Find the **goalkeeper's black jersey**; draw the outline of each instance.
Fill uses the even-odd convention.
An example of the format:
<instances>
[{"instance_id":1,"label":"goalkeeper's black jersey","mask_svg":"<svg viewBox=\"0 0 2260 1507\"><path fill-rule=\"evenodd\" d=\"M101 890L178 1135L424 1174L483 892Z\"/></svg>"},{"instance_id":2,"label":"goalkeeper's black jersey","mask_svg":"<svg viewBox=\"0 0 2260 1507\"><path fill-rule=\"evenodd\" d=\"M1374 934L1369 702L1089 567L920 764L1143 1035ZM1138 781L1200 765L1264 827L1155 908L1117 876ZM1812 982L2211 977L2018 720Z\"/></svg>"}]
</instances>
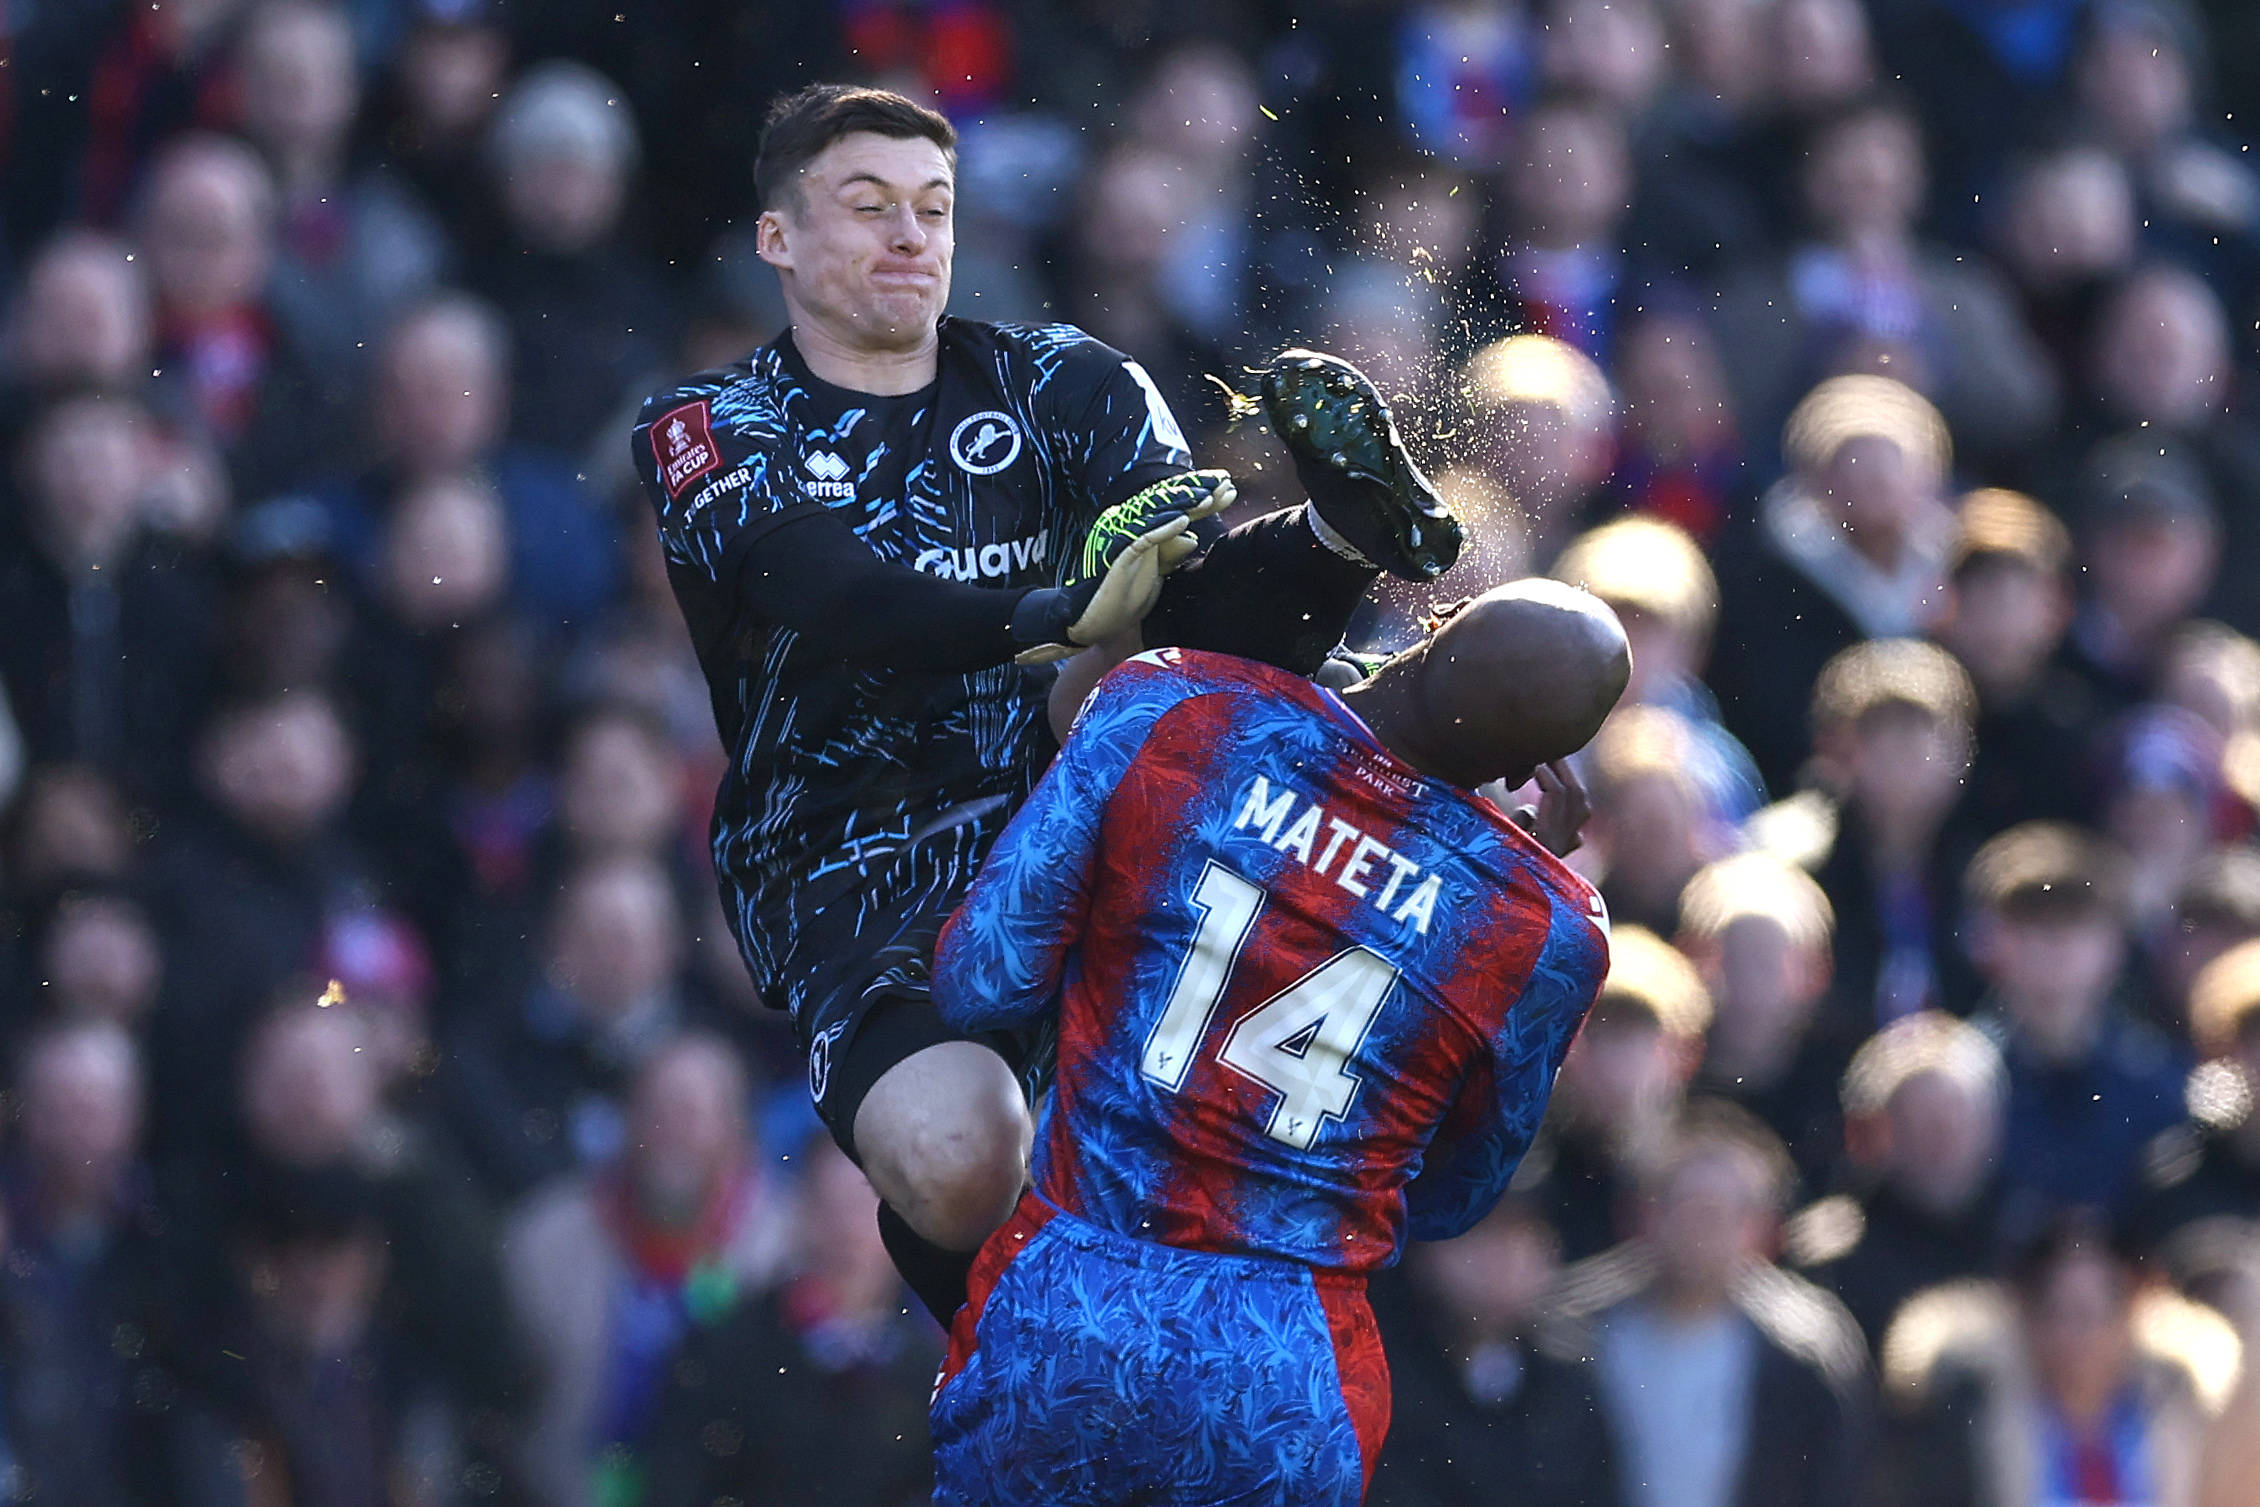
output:
<instances>
[{"instance_id":1,"label":"goalkeeper's black jersey","mask_svg":"<svg viewBox=\"0 0 2260 1507\"><path fill-rule=\"evenodd\" d=\"M998 325L943 319L938 380L920 393L885 398L843 390L813 378L788 334L742 363L702 374L647 401L633 435L633 456L655 509L669 576L697 649L730 765L718 792L712 846L728 916L752 974L772 1004L797 1009L799 987L827 958L812 954L863 940L866 920L953 900L1032 781L1031 755L1043 711L1043 684L1010 663L968 674L847 666L821 642L766 619L742 567L753 543L788 520L820 508L837 511L879 558L957 581L1006 590L1051 585L1098 511L1191 463L1182 434L1145 372L1121 354L1071 326Z\"/></svg>"}]
</instances>

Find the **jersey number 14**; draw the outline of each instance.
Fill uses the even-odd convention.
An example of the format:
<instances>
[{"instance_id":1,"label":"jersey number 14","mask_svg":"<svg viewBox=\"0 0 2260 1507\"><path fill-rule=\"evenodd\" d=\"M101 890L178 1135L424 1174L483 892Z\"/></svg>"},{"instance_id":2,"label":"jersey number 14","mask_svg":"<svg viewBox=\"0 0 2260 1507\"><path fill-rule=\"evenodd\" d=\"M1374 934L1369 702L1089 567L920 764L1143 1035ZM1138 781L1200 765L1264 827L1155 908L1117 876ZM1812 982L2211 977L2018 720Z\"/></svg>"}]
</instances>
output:
<instances>
[{"instance_id":1,"label":"jersey number 14","mask_svg":"<svg viewBox=\"0 0 2260 1507\"><path fill-rule=\"evenodd\" d=\"M1280 1095L1265 1128L1270 1136L1299 1149L1310 1149L1326 1120L1345 1117L1361 1081L1344 1066L1359 1048L1397 978L1398 969L1360 945L1341 952L1241 1017L1229 1030L1215 1055L1227 1066ZM1192 898L1203 919L1162 1014L1145 1045L1141 1069L1148 1080L1173 1093L1181 1091L1236 963L1266 898L1263 889L1214 861L1208 862Z\"/></svg>"}]
</instances>

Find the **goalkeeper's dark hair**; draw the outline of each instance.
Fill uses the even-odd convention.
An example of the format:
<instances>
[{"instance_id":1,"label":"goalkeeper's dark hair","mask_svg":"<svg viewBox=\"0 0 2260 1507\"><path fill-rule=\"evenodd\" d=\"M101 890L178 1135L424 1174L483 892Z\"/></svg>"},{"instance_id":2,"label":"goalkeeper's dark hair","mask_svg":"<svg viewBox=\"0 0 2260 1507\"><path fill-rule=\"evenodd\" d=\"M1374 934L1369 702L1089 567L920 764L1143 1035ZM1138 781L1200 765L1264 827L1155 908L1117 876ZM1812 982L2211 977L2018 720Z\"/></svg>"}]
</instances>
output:
<instances>
[{"instance_id":1,"label":"goalkeeper's dark hair","mask_svg":"<svg viewBox=\"0 0 2260 1507\"><path fill-rule=\"evenodd\" d=\"M818 82L778 99L769 109L753 169L759 201L766 210L799 205L798 174L812 160L841 137L860 132L904 140L926 139L939 147L955 168L957 133L945 116L900 94L866 86Z\"/></svg>"}]
</instances>

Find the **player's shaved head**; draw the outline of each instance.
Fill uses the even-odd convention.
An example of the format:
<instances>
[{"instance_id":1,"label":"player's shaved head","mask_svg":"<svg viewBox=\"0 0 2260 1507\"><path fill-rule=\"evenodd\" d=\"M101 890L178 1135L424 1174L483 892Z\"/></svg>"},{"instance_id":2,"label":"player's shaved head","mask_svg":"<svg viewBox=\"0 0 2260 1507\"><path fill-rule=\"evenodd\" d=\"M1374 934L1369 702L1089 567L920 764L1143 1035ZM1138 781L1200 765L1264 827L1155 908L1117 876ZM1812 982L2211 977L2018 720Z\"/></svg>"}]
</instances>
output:
<instances>
[{"instance_id":1,"label":"player's shaved head","mask_svg":"<svg viewBox=\"0 0 2260 1507\"><path fill-rule=\"evenodd\" d=\"M1565 757L1588 743L1624 691L1632 662L1624 633L1611 609L1586 591L1547 579L1529 579L1492 589L1456 610L1424 644L1392 661L1358 693L1358 706L1381 737L1423 772L1469 789L1499 778L1520 785L1541 764Z\"/></svg>"}]
</instances>

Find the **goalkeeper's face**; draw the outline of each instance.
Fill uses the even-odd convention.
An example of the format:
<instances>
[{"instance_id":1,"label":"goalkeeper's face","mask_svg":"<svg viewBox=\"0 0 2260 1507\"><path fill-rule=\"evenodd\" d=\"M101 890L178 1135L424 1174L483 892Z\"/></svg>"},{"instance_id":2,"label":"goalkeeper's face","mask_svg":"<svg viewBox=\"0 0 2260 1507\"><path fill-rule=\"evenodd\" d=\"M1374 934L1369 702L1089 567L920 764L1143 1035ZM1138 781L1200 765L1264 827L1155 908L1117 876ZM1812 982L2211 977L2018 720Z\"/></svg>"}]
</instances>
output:
<instances>
[{"instance_id":1,"label":"goalkeeper's face","mask_svg":"<svg viewBox=\"0 0 2260 1507\"><path fill-rule=\"evenodd\" d=\"M881 351L915 347L929 339L948 298L954 247L954 164L941 147L925 139L896 139L860 131L840 138L803 166L796 191L762 216L759 233L760 254L778 268L795 326L816 323L850 348Z\"/></svg>"}]
</instances>

